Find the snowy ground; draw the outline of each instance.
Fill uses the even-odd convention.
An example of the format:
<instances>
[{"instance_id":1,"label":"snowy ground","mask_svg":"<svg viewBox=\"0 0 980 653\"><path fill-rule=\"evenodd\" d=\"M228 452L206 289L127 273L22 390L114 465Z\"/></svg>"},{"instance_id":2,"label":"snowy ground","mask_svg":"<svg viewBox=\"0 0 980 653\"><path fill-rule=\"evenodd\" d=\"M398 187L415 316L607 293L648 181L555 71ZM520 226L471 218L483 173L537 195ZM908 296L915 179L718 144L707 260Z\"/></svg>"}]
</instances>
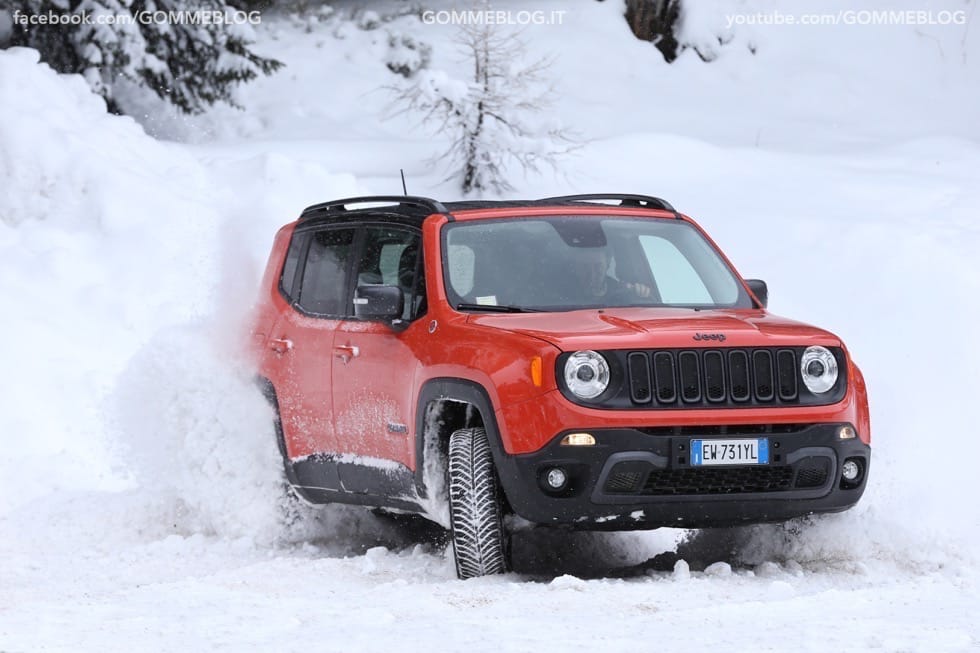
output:
<instances>
[{"instance_id":1,"label":"snowy ground","mask_svg":"<svg viewBox=\"0 0 980 653\"><path fill-rule=\"evenodd\" d=\"M745 276L769 280L773 311L826 326L844 337L870 384L875 453L870 488L857 509L808 524L696 535L678 548L679 532L612 535L523 532L516 542L517 571L503 577L456 582L443 534L425 524L392 522L355 509L283 510L268 416L236 354L243 322L274 231L307 204L344 195L398 192L397 167L405 167L411 192L456 198L442 171L424 163L444 141L386 110L385 86L400 81L384 67L389 32L412 35L434 45L432 68L462 71L447 29L404 17L370 31L336 17L267 20L258 33L262 50L287 62L284 72L243 89L244 113L222 107L196 119L173 118L148 101L141 122L109 116L79 78L58 78L28 51L0 51L0 336L0 356L8 373L0 414L0 650L503 650L655 648L662 650L961 651L980 649L975 607L980 597L980 519L972 475L980 448L971 416L980 358L971 330L980 320L980 221L980 130L977 126L980 26L739 28L708 66L690 52L668 67L650 46L627 38L615 2L567 4L548 1L535 7L568 9L564 23L528 29L534 54L553 54L558 118L581 133L586 144L555 176L515 178L520 197L603 190L660 194L704 224ZM715 20L702 13L689 23L691 39L712 39ZM976 8L953 0L931 8Z\"/></svg>"}]
</instances>

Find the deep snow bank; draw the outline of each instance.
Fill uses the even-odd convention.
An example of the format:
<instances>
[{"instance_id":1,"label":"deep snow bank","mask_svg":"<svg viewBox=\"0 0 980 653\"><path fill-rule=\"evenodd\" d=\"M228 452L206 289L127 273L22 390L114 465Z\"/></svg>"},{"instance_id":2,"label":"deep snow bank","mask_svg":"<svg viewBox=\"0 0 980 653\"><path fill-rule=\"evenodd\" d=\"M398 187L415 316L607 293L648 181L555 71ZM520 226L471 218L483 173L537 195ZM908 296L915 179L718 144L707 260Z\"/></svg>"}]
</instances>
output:
<instances>
[{"instance_id":1,"label":"deep snow bank","mask_svg":"<svg viewBox=\"0 0 980 653\"><path fill-rule=\"evenodd\" d=\"M218 218L213 205L200 199L209 197L204 169L181 148L152 141L133 120L106 115L103 100L92 94L80 77L59 77L45 65L38 65L36 51L17 49L0 52L0 184L0 252L4 262L0 286L5 305L0 357L14 374L0 400L0 419L7 444L0 454L0 509L51 491L112 486L115 476L109 469L102 402L129 356L155 329L184 321L204 310L216 275L214 250Z\"/></svg>"},{"instance_id":2,"label":"deep snow bank","mask_svg":"<svg viewBox=\"0 0 980 653\"><path fill-rule=\"evenodd\" d=\"M56 502L78 492L128 489L129 500L84 501L85 509L68 511L62 529L93 522L113 523L150 536L197 533L254 537L267 543L277 537L281 516L278 454L269 435L269 413L238 357L242 330L262 262L258 260L277 227L306 199L282 183L285 176L298 185L312 181L317 193L352 192L350 175L331 175L315 165L296 170L291 163L255 156L206 167L184 147L154 141L131 119L106 115L104 104L79 77L55 75L30 49L0 50L0 154L0 238L0 294L5 300L0 356L11 373L0 399L0 428L6 445L0 449L0 516L48 495Z\"/></svg>"}]
</instances>

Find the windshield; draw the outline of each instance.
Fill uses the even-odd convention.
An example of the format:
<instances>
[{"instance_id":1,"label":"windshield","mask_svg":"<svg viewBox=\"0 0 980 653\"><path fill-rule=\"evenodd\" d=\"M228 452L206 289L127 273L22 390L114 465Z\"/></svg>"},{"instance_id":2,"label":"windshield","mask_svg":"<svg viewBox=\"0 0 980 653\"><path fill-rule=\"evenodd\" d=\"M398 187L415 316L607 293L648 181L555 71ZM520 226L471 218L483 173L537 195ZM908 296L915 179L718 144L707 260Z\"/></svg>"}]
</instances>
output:
<instances>
[{"instance_id":1,"label":"windshield","mask_svg":"<svg viewBox=\"0 0 980 653\"><path fill-rule=\"evenodd\" d=\"M695 228L681 220L623 218L603 216L566 216L459 222L444 227L444 272L449 298L455 307L467 310L523 310L556 311L619 306L637 306L711 308L752 308L751 300L730 268Z\"/></svg>"}]
</instances>

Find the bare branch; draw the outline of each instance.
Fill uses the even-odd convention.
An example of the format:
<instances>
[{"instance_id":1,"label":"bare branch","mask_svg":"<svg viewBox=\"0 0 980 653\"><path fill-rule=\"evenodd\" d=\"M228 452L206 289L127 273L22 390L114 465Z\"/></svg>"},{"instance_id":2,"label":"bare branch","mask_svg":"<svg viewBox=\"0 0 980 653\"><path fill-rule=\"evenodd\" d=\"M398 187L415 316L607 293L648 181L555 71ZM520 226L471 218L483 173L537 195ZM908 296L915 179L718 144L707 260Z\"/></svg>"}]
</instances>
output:
<instances>
[{"instance_id":1,"label":"bare branch","mask_svg":"<svg viewBox=\"0 0 980 653\"><path fill-rule=\"evenodd\" d=\"M446 180L459 180L463 193L502 192L513 189L506 177L508 163L516 163L525 174L547 167L557 170L559 158L573 152L579 145L575 134L545 118L554 101L555 93L546 76L554 60L547 56L527 61L527 46L520 34L494 24L469 24L461 26L455 41L472 73L472 79L466 81L454 79L439 71L420 71L409 85L389 89L393 94L394 116L406 113L418 114L422 125L452 136L448 149L434 158L450 169Z\"/></svg>"}]
</instances>

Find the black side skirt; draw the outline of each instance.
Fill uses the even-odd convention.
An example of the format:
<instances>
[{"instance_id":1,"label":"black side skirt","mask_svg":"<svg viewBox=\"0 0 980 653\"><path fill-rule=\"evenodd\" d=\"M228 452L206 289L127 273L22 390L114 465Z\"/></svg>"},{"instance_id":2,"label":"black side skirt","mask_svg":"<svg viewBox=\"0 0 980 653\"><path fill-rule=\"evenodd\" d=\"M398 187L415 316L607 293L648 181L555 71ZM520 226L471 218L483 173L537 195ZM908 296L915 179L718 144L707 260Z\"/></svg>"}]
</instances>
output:
<instances>
[{"instance_id":1,"label":"black side skirt","mask_svg":"<svg viewBox=\"0 0 980 653\"><path fill-rule=\"evenodd\" d=\"M293 474L287 474L295 490L305 499L313 503L340 503L395 508L417 512L422 510L418 502L413 472L403 465L396 463L387 463L383 468L326 455L314 455L295 461L289 461L288 466Z\"/></svg>"}]
</instances>

